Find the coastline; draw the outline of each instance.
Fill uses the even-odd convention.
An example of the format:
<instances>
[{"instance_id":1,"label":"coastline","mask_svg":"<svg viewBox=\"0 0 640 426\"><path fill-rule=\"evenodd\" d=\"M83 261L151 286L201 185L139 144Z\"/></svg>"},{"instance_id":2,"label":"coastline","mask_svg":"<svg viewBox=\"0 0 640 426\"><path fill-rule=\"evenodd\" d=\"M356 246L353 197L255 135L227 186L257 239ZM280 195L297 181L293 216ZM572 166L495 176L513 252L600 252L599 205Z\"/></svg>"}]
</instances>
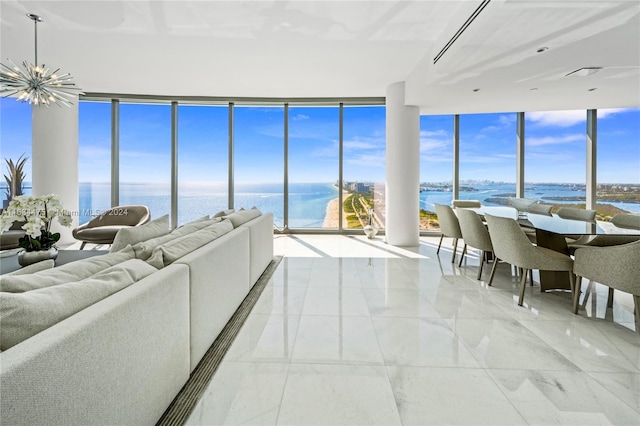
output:
<instances>
[{"instance_id":1,"label":"coastline","mask_svg":"<svg viewBox=\"0 0 640 426\"><path fill-rule=\"evenodd\" d=\"M323 228L338 228L339 220L339 213L341 208L338 196L327 203L326 213L323 224ZM348 223L346 218L346 214L343 209L342 214L342 224L343 228L346 228ZM343 198L350 193L343 190Z\"/></svg>"}]
</instances>

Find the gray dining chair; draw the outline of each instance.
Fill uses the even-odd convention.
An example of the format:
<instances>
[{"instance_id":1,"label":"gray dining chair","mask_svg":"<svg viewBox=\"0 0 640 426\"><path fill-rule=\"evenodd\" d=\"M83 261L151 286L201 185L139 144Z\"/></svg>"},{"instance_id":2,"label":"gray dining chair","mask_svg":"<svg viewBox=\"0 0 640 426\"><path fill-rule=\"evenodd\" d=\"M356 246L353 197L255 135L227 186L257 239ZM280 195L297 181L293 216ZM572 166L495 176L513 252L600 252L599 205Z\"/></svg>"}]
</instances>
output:
<instances>
[{"instance_id":1,"label":"gray dining chair","mask_svg":"<svg viewBox=\"0 0 640 426\"><path fill-rule=\"evenodd\" d=\"M437 251L439 253L441 247L442 241L445 236L448 237L453 238L453 253L451 263L454 263L457 249L458 239L462 238L462 234L457 216L451 207L441 204L435 204L436 212L440 228L441 235Z\"/></svg>"},{"instance_id":2,"label":"gray dining chair","mask_svg":"<svg viewBox=\"0 0 640 426\"><path fill-rule=\"evenodd\" d=\"M551 210L553 206L548 204L537 203L532 205L527 209L529 213L551 216Z\"/></svg>"},{"instance_id":3,"label":"gray dining chair","mask_svg":"<svg viewBox=\"0 0 640 426\"><path fill-rule=\"evenodd\" d=\"M577 314L582 277L600 283L609 287L609 294L608 307L612 306L614 289L629 293L633 295L635 311L635 326L636 332L640 333L640 241L621 245L605 247L585 247L575 250L574 272L577 277L573 299L573 312Z\"/></svg>"},{"instance_id":4,"label":"gray dining chair","mask_svg":"<svg viewBox=\"0 0 640 426\"><path fill-rule=\"evenodd\" d=\"M523 198L509 197L508 203L513 207L520 212L528 212L530 208L539 201L534 199Z\"/></svg>"},{"instance_id":5,"label":"gray dining chair","mask_svg":"<svg viewBox=\"0 0 640 426\"><path fill-rule=\"evenodd\" d=\"M452 204L453 208L478 208L482 207L482 203L478 200L465 200L455 199L457 200L452 200Z\"/></svg>"},{"instance_id":6,"label":"gray dining chair","mask_svg":"<svg viewBox=\"0 0 640 426\"><path fill-rule=\"evenodd\" d=\"M560 218L565 219L595 223L596 210L568 207L560 207L556 213ZM578 235L565 235L566 242L571 253L575 250L575 248L584 244L588 244L592 236Z\"/></svg>"},{"instance_id":7,"label":"gray dining chair","mask_svg":"<svg viewBox=\"0 0 640 426\"><path fill-rule=\"evenodd\" d=\"M573 254L578 248L587 247L605 247L625 244L640 240L640 236L636 235L628 235L616 234L612 235L602 234L589 236L584 236L568 244L569 249ZM617 227L629 229L636 229L640 230L640 215L630 214L618 214L613 216L610 222Z\"/></svg>"},{"instance_id":8,"label":"gray dining chair","mask_svg":"<svg viewBox=\"0 0 640 426\"><path fill-rule=\"evenodd\" d=\"M571 292L575 292L573 269L573 260L567 255L546 248L533 245L515 220L485 214L494 251L495 257L488 285L491 285L499 259L523 270L518 305L522 306L524 297L528 272L534 269L546 271L567 271L569 275Z\"/></svg>"},{"instance_id":9,"label":"gray dining chair","mask_svg":"<svg viewBox=\"0 0 640 426\"><path fill-rule=\"evenodd\" d=\"M632 214L618 214L611 217L611 222L616 226L621 228L640 229L640 215Z\"/></svg>"},{"instance_id":10,"label":"gray dining chair","mask_svg":"<svg viewBox=\"0 0 640 426\"><path fill-rule=\"evenodd\" d=\"M477 276L478 281L481 277L484 263L487 259L490 253L493 253L493 248L490 236L487 228L478 215L478 214L471 210L457 209L457 215L464 242L464 245L460 260L459 266L461 266L468 246L475 248L481 251L479 268Z\"/></svg>"},{"instance_id":11,"label":"gray dining chair","mask_svg":"<svg viewBox=\"0 0 640 426\"><path fill-rule=\"evenodd\" d=\"M595 222L596 211L589 209L584 209L568 207L562 207L557 210L556 214L560 217L564 219L576 220L588 222Z\"/></svg>"}]
</instances>

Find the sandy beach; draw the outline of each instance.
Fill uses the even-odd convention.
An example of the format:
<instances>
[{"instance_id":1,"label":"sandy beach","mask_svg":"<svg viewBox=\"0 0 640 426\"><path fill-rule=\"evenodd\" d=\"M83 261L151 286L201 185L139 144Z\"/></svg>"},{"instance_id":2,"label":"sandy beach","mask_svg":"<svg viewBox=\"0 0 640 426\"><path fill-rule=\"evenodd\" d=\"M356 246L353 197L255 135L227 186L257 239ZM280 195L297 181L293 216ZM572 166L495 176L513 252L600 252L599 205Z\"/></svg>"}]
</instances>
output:
<instances>
[{"instance_id":1,"label":"sandy beach","mask_svg":"<svg viewBox=\"0 0 640 426\"><path fill-rule=\"evenodd\" d=\"M339 198L335 198L330 201L327 205L326 214L323 225L324 228L338 228L339 215L339 211L340 207ZM343 211L343 219L342 224L343 228L347 228L347 222L346 218L347 214ZM343 193L343 197L347 197L345 195L350 193Z\"/></svg>"}]
</instances>

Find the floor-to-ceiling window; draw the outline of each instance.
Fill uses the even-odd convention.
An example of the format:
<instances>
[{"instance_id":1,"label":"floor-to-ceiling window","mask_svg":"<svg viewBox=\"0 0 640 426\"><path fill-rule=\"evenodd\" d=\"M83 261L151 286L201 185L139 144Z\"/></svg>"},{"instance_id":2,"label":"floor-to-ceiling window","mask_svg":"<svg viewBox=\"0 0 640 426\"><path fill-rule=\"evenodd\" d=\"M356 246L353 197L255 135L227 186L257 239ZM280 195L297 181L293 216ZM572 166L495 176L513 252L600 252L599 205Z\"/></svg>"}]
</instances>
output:
<instances>
[{"instance_id":1,"label":"floor-to-ceiling window","mask_svg":"<svg viewBox=\"0 0 640 426\"><path fill-rule=\"evenodd\" d=\"M618 213L640 213L640 108L629 108L627 109L606 109L598 110L597 141L597 196L598 212L602 218L608 218Z\"/></svg>"},{"instance_id":2,"label":"floor-to-ceiling window","mask_svg":"<svg viewBox=\"0 0 640 426\"><path fill-rule=\"evenodd\" d=\"M420 230L438 230L439 226L435 212L435 203L450 205L452 200L453 147L453 116L448 115L440 116L420 116L420 123L420 217Z\"/></svg>"},{"instance_id":3,"label":"floor-to-ceiling window","mask_svg":"<svg viewBox=\"0 0 640 426\"><path fill-rule=\"evenodd\" d=\"M276 105L272 106L234 106L234 189L234 205L235 209L256 207L265 212L272 212L274 216L274 222L276 226L282 227L284 223L284 106Z\"/></svg>"},{"instance_id":4,"label":"floor-to-ceiling window","mask_svg":"<svg viewBox=\"0 0 640 426\"><path fill-rule=\"evenodd\" d=\"M517 115L513 113L493 113L489 114L468 114L460 116L460 169L459 174L460 180L459 199L479 200L485 205L502 205L507 204L508 197L515 196L516 168L516 125Z\"/></svg>"},{"instance_id":5,"label":"floor-to-ceiling window","mask_svg":"<svg viewBox=\"0 0 640 426\"><path fill-rule=\"evenodd\" d=\"M12 98L2 98L0 101L1 118L0 125L1 153L3 174L8 175L7 164L6 160L10 160L14 165L21 162L26 158L22 168L25 178L22 187L23 192L26 196L31 194L32 166L31 156L32 150L32 140L31 107L28 103L17 102ZM8 195L7 190L8 185L3 177L0 187L2 191L0 198L5 201Z\"/></svg>"},{"instance_id":6,"label":"floor-to-ceiling window","mask_svg":"<svg viewBox=\"0 0 640 426\"><path fill-rule=\"evenodd\" d=\"M79 224L89 221L92 216L98 215L111 207L111 102L79 102L79 130L78 153L79 162L78 166L79 182Z\"/></svg>"},{"instance_id":7,"label":"floor-to-ceiling window","mask_svg":"<svg viewBox=\"0 0 640 426\"><path fill-rule=\"evenodd\" d=\"M119 137L120 142L119 161L120 165L119 200L119 205L145 205L149 207L152 219L171 213L171 106L166 104L147 104L127 103L121 102L120 106Z\"/></svg>"},{"instance_id":8,"label":"floor-to-ceiling window","mask_svg":"<svg viewBox=\"0 0 640 426\"><path fill-rule=\"evenodd\" d=\"M288 111L288 222L289 228L338 228L338 191L337 184L339 173L339 106L289 106Z\"/></svg>"},{"instance_id":9,"label":"floor-to-ceiling window","mask_svg":"<svg viewBox=\"0 0 640 426\"><path fill-rule=\"evenodd\" d=\"M347 228L362 228L370 222L378 228L385 228L385 181L386 159L386 110L384 106L348 106L343 107L343 187L346 192L343 203L344 217L345 221L343 225Z\"/></svg>"},{"instance_id":10,"label":"floor-to-ceiling window","mask_svg":"<svg viewBox=\"0 0 640 426\"><path fill-rule=\"evenodd\" d=\"M555 205L554 209L561 205L567 205L584 208L586 201L585 183L586 179L586 110L525 112L525 198L540 199L543 203Z\"/></svg>"},{"instance_id":11,"label":"floor-to-ceiling window","mask_svg":"<svg viewBox=\"0 0 640 426\"><path fill-rule=\"evenodd\" d=\"M218 106L192 105L179 105L178 110L178 225L188 222L207 215L211 215L228 207L228 139L229 131L228 127L229 109L228 105Z\"/></svg>"}]
</instances>

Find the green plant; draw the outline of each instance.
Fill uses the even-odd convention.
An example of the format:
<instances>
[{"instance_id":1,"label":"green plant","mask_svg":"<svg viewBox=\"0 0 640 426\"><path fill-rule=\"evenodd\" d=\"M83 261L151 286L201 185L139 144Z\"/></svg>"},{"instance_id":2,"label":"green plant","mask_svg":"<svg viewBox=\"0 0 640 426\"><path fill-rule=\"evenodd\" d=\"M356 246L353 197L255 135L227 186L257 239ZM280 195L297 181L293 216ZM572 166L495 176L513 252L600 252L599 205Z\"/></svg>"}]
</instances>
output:
<instances>
[{"instance_id":1,"label":"green plant","mask_svg":"<svg viewBox=\"0 0 640 426\"><path fill-rule=\"evenodd\" d=\"M9 175L3 175L7 184L7 200L11 201L18 196L23 195L23 183L25 178L25 174L23 170L24 167L28 158L22 154L14 164L13 159L5 159Z\"/></svg>"}]
</instances>

